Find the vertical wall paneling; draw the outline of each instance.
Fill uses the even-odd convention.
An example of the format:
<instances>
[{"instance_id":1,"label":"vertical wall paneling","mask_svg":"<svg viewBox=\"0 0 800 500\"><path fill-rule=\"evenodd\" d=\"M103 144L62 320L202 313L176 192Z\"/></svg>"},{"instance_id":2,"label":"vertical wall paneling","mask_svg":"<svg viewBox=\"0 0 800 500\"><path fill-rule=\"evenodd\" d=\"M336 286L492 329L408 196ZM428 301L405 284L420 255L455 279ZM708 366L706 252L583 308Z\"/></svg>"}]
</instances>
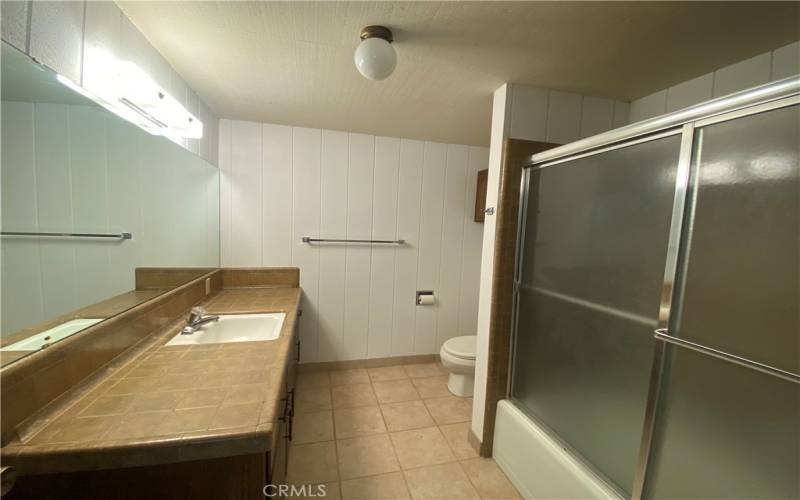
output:
<instances>
[{"instance_id":1,"label":"vertical wall paneling","mask_svg":"<svg viewBox=\"0 0 800 500\"><path fill-rule=\"evenodd\" d=\"M246 267L257 266L261 264L262 220L262 176L262 132L260 124L252 122L235 121L231 123L230 169L231 237L232 260Z\"/></svg>"},{"instance_id":2,"label":"vertical wall paneling","mask_svg":"<svg viewBox=\"0 0 800 500\"><path fill-rule=\"evenodd\" d=\"M447 145L436 143L426 142L424 149L423 174L421 206L419 255L418 268L418 289L434 290L436 296L441 292L439 286L442 238L442 221L444 206L443 200L447 154ZM419 306L416 315L416 329L414 337L414 353L419 354L436 352L437 307Z\"/></svg>"},{"instance_id":3,"label":"vertical wall paneling","mask_svg":"<svg viewBox=\"0 0 800 500\"><path fill-rule=\"evenodd\" d=\"M537 141L545 141L547 133L548 105L548 89L517 85L513 85L510 130L509 136L513 138Z\"/></svg>"},{"instance_id":4,"label":"vertical wall paneling","mask_svg":"<svg viewBox=\"0 0 800 500\"><path fill-rule=\"evenodd\" d=\"M718 97L753 87L770 81L771 59L771 53L765 53L754 57L720 69L715 72L713 93L714 97Z\"/></svg>"},{"instance_id":5,"label":"vertical wall paneling","mask_svg":"<svg viewBox=\"0 0 800 500\"><path fill-rule=\"evenodd\" d=\"M398 182L397 225L397 238L406 240L406 244L396 249L395 272L395 285L391 350L393 355L411 355L414 351L414 337L416 326L416 313L419 308L415 304L415 291L417 287L417 275L420 244L420 218L423 169L424 142L402 139L400 143L400 152Z\"/></svg>"},{"instance_id":6,"label":"vertical wall paneling","mask_svg":"<svg viewBox=\"0 0 800 500\"><path fill-rule=\"evenodd\" d=\"M667 91L665 111L670 112L703 102L712 98L714 79L714 73L708 73L708 74L692 79L670 88Z\"/></svg>"},{"instance_id":7,"label":"vertical wall paneling","mask_svg":"<svg viewBox=\"0 0 800 500\"><path fill-rule=\"evenodd\" d=\"M316 129L302 128L293 128L292 165L293 178L292 182L293 242L292 263L301 268L300 283L303 293L302 309L303 313L300 323L300 334L302 342L302 360L306 362L317 361L319 354L318 331L318 317L319 251L317 246L301 243L301 237L306 236L318 238L320 234L320 193L321 175L320 168L321 146L321 131Z\"/></svg>"},{"instance_id":8,"label":"vertical wall paneling","mask_svg":"<svg viewBox=\"0 0 800 500\"><path fill-rule=\"evenodd\" d=\"M744 90L776 80L800 74L800 41L788 45L733 64L704 75L683 82L669 88L641 98L631 103L630 121L631 123L703 102L709 99Z\"/></svg>"},{"instance_id":9,"label":"vertical wall paneling","mask_svg":"<svg viewBox=\"0 0 800 500\"><path fill-rule=\"evenodd\" d=\"M220 260L222 266L232 266L234 261L232 257L231 220L232 215L231 196L231 145L232 139L231 132L232 122L229 120L220 120L219 162L220 176L220 235L221 245Z\"/></svg>"},{"instance_id":10,"label":"vertical wall paneling","mask_svg":"<svg viewBox=\"0 0 800 500\"><path fill-rule=\"evenodd\" d=\"M224 266L299 266L300 270L304 313L300 322L304 362L373 358L436 353L443 341L462 332L475 334L482 224L472 222L477 172L487 166L488 152L486 148L441 144L345 132L222 120L220 141L222 254ZM403 246L356 244L302 244L301 237L406 240ZM434 289L440 302L433 307L417 307L414 300L417 289ZM256 220L257 211L262 230L251 230ZM254 165L259 164L260 178L254 178ZM254 140L256 128L261 131L260 141Z\"/></svg>"},{"instance_id":11,"label":"vertical wall paneling","mask_svg":"<svg viewBox=\"0 0 800 500\"><path fill-rule=\"evenodd\" d=\"M105 120L107 111L100 108L71 106L69 116L70 123L81 124L81 126L70 127L70 142L69 146L72 177L72 201L74 229L79 232L108 232L108 205L105 132ZM79 302L88 304L98 302L109 296L111 282L107 279L109 272L109 252L107 246L97 245L78 245L75 252L76 274L89 277L77 291Z\"/></svg>"},{"instance_id":12,"label":"vertical wall paneling","mask_svg":"<svg viewBox=\"0 0 800 500\"><path fill-rule=\"evenodd\" d=\"M2 183L2 230L15 231L36 231L38 227L34 139L34 115L32 106L22 103L4 102L2 116L2 162L3 166L14 165L18 168L2 168ZM15 331L33 322L42 316L41 271L39 261L39 241L25 238L5 238L2 247L2 304L4 310L13 310L14 314L2 314L2 331Z\"/></svg>"},{"instance_id":13,"label":"vertical wall paneling","mask_svg":"<svg viewBox=\"0 0 800 500\"><path fill-rule=\"evenodd\" d=\"M219 264L219 197L218 170L195 155L181 149L162 137L152 136L98 107L4 101L2 117L2 224L4 230L60 232L132 232L134 239L122 241L82 239L7 237L2 240L3 289L2 306L4 310L16 313L3 315L3 335L133 289L135 266L215 266Z\"/></svg>"},{"instance_id":14,"label":"vertical wall paneling","mask_svg":"<svg viewBox=\"0 0 800 500\"><path fill-rule=\"evenodd\" d=\"M34 107L34 131L38 224L39 230L47 232L71 231L73 229L70 163L64 154L70 148L69 106L58 104L40 104ZM75 309L77 305L75 285L75 249L73 243L65 240L52 240L40 246L42 282L43 313L45 317L54 317ZM6 163L6 168L12 167Z\"/></svg>"},{"instance_id":15,"label":"vertical wall paneling","mask_svg":"<svg viewBox=\"0 0 800 500\"><path fill-rule=\"evenodd\" d=\"M367 356L371 358L392 356L391 345L395 284L396 247L376 246L371 249L369 308L369 326ZM375 137L375 158L372 206L372 239L393 240L397 238L398 194L398 182L400 147L400 139L385 137Z\"/></svg>"},{"instance_id":16,"label":"vertical wall paneling","mask_svg":"<svg viewBox=\"0 0 800 500\"><path fill-rule=\"evenodd\" d=\"M609 130L613 128L614 110L614 100L587 96L585 96L583 100L581 120L580 123L580 137L585 138Z\"/></svg>"},{"instance_id":17,"label":"vertical wall paneling","mask_svg":"<svg viewBox=\"0 0 800 500\"><path fill-rule=\"evenodd\" d=\"M630 112L630 122L633 123L663 114L666 109L666 103L667 91L663 90L646 96L631 103Z\"/></svg>"},{"instance_id":18,"label":"vertical wall paneling","mask_svg":"<svg viewBox=\"0 0 800 500\"><path fill-rule=\"evenodd\" d=\"M474 292L480 287L481 249L483 237L483 224L474 221L474 210L476 194L477 175L479 171L488 168L488 149L478 147L469 147L465 191L465 199L463 217L463 240L462 247L463 251L459 303L458 326L458 335L475 335L477 322L479 294Z\"/></svg>"},{"instance_id":19,"label":"vertical wall paneling","mask_svg":"<svg viewBox=\"0 0 800 500\"><path fill-rule=\"evenodd\" d=\"M565 144L580 139L582 101L584 97L579 94L551 90L549 93L549 101L547 119L547 142L559 144Z\"/></svg>"},{"instance_id":20,"label":"vertical wall paneling","mask_svg":"<svg viewBox=\"0 0 800 500\"><path fill-rule=\"evenodd\" d=\"M614 101L614 109L613 128L618 128L627 125L630 121L630 103L619 101Z\"/></svg>"},{"instance_id":21,"label":"vertical wall paneling","mask_svg":"<svg viewBox=\"0 0 800 500\"><path fill-rule=\"evenodd\" d=\"M138 265L140 240L144 230L141 205L142 195L141 188L143 184L142 171L142 147L143 137L131 133L131 125L117 119L109 119L107 123L108 157L109 232L131 232L137 237L116 247L110 254L110 287L116 293L133 289L135 285L134 275L128 271Z\"/></svg>"},{"instance_id":22,"label":"vertical wall paneling","mask_svg":"<svg viewBox=\"0 0 800 500\"><path fill-rule=\"evenodd\" d=\"M319 327L320 361L340 360L344 350L344 324L346 269L346 246L337 244L320 244L319 249ZM347 237L348 197L349 135L345 132L323 130L322 134L321 159L321 221L320 234L321 238L343 239Z\"/></svg>"},{"instance_id":23,"label":"vertical wall paneling","mask_svg":"<svg viewBox=\"0 0 800 500\"><path fill-rule=\"evenodd\" d=\"M84 16L85 3L81 1L37 1L30 3L31 12L30 31L30 43L29 52L32 57L78 84L81 82L81 72L83 40Z\"/></svg>"},{"instance_id":24,"label":"vertical wall paneling","mask_svg":"<svg viewBox=\"0 0 800 500\"><path fill-rule=\"evenodd\" d=\"M345 278L344 353L345 359L364 359L367 354L367 338L369 326L370 305L370 265L371 249L370 245L350 244L346 246ZM349 155L347 205L347 239L370 239L372 234L373 175L375 152L375 137L370 135L351 133L349 137Z\"/></svg>"},{"instance_id":25,"label":"vertical wall paneling","mask_svg":"<svg viewBox=\"0 0 800 500\"><path fill-rule=\"evenodd\" d=\"M463 241L465 223L464 216L466 209L466 183L469 164L469 146L448 145L447 152L444 185L444 203L442 220L438 294L438 311L436 345L441 345L447 340L458 335L460 290L461 290Z\"/></svg>"},{"instance_id":26,"label":"vertical wall paneling","mask_svg":"<svg viewBox=\"0 0 800 500\"><path fill-rule=\"evenodd\" d=\"M292 127L279 125L262 124L263 135L262 144L263 153L262 170L263 223L262 236L261 262L273 266L291 266L292 259Z\"/></svg>"},{"instance_id":27,"label":"vertical wall paneling","mask_svg":"<svg viewBox=\"0 0 800 500\"><path fill-rule=\"evenodd\" d=\"M775 50L772 54L772 69L771 80L776 80L794 76L800 74L800 41L798 41Z\"/></svg>"}]
</instances>

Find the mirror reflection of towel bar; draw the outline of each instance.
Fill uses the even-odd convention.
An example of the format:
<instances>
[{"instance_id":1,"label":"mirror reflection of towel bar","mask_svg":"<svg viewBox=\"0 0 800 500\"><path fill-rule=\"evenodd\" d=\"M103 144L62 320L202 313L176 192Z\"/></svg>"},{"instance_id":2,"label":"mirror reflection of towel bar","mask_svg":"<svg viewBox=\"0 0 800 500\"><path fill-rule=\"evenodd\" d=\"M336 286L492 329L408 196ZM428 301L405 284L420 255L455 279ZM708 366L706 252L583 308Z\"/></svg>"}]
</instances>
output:
<instances>
[{"instance_id":1,"label":"mirror reflection of towel bar","mask_svg":"<svg viewBox=\"0 0 800 500\"><path fill-rule=\"evenodd\" d=\"M314 238L309 237L305 236L306 237L302 237L302 242L305 243L330 242L333 243L359 243L382 244L391 244L400 245L405 244L405 240L401 239L395 240L380 240L358 239L336 239Z\"/></svg>"},{"instance_id":2,"label":"mirror reflection of towel bar","mask_svg":"<svg viewBox=\"0 0 800 500\"><path fill-rule=\"evenodd\" d=\"M127 240L132 239L132 233L127 232L107 234L101 233L72 233L28 232L5 232L0 232L1 236L19 236L42 237L56 237L79 238L109 238Z\"/></svg>"}]
</instances>

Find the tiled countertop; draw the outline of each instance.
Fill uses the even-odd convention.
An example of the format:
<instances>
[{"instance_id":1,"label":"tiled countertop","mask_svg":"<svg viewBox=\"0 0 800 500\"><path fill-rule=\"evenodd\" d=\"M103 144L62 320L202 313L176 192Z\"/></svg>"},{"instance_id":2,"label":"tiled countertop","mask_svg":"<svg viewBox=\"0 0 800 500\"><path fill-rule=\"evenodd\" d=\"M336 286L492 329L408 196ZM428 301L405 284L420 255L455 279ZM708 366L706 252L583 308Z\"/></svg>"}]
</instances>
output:
<instances>
[{"instance_id":1,"label":"tiled countertop","mask_svg":"<svg viewBox=\"0 0 800 500\"><path fill-rule=\"evenodd\" d=\"M265 452L270 448L273 426L277 418L286 364L293 346L293 333L301 292L299 288L243 288L222 290L205 304L209 314L285 312L286 316L279 338L273 341L183 346L165 346L166 342L174 336L184 324L185 320L172 324L157 335L150 347L110 375L94 383L57 414L40 418L34 432L10 443L2 451L4 462L13 464L23 474L47 473L137 466Z\"/></svg>"}]
</instances>

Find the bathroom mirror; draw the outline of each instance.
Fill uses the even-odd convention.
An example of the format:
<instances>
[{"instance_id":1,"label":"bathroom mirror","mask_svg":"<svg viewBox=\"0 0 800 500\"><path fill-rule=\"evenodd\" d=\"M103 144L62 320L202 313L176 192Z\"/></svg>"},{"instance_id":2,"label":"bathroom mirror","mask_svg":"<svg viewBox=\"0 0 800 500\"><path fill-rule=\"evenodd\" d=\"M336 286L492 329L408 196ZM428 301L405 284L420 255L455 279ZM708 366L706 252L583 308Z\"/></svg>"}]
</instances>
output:
<instances>
[{"instance_id":1,"label":"bathroom mirror","mask_svg":"<svg viewBox=\"0 0 800 500\"><path fill-rule=\"evenodd\" d=\"M2 51L2 129L0 162L2 201L0 250L2 254L0 317L1 329L0 358L4 366L148 300L219 265L219 169L165 137L153 135L124 120L92 101L80 88L3 42ZM182 268L170 271L167 279L153 279L155 268Z\"/></svg>"}]
</instances>

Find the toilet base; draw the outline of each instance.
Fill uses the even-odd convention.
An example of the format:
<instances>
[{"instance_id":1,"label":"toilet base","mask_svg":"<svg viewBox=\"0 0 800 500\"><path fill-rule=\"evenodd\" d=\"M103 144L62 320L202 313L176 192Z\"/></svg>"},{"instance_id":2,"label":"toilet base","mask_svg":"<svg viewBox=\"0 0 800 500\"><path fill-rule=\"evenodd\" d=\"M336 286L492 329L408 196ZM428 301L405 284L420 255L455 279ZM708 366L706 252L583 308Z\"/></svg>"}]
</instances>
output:
<instances>
[{"instance_id":1,"label":"toilet base","mask_svg":"<svg viewBox=\"0 0 800 500\"><path fill-rule=\"evenodd\" d=\"M461 397L473 397L474 381L474 374L467 375L463 374L452 373L449 375L448 386L449 391L455 395Z\"/></svg>"}]
</instances>

